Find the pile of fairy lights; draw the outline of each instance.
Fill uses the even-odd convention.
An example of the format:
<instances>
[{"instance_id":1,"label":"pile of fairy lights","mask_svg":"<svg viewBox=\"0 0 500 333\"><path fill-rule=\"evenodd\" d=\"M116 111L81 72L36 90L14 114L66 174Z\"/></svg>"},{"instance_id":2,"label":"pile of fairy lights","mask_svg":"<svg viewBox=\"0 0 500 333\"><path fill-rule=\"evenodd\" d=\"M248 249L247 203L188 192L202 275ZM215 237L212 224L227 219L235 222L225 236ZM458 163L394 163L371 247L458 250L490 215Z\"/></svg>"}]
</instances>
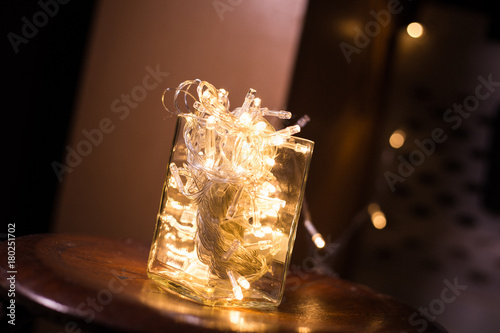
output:
<instances>
[{"instance_id":1,"label":"pile of fairy lights","mask_svg":"<svg viewBox=\"0 0 500 333\"><path fill-rule=\"evenodd\" d=\"M255 96L256 90L250 89L246 96L242 106L229 112L228 92L223 89L217 89L207 82L199 80L190 80L182 83L176 88L173 99L176 112L185 118L185 126L180 129L186 146L186 162L180 166L172 162L169 167L176 186L180 193L194 202L197 208L196 215L196 231L195 242L198 259L209 267L211 272L220 278L230 282L234 298L241 300L243 296L242 288L249 289L251 282L256 281L269 270L271 257L281 250L282 242L270 239L258 240L265 233L273 233L269 221L277 221L279 210L285 207L287 203L278 197L281 191L277 180L272 172L278 148L288 148L300 153L308 153L309 147L287 139L300 131L300 125L293 125L277 131L263 116L271 116L287 119L291 118L291 113L287 111L274 111L261 106L261 100ZM182 111L177 101L181 101L188 108L187 112ZM189 107L188 99L193 100L192 108ZM261 225L262 218L266 221L265 226ZM165 106L165 92L162 102ZM268 250L267 255L261 250Z\"/></svg>"}]
</instances>

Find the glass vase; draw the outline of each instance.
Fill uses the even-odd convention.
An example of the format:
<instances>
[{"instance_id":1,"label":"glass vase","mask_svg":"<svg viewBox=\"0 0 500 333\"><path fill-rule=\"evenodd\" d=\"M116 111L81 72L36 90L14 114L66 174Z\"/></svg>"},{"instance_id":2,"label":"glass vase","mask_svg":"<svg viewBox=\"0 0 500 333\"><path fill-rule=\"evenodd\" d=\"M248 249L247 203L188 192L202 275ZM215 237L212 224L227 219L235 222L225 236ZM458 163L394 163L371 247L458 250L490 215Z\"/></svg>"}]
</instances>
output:
<instances>
[{"instance_id":1,"label":"glass vase","mask_svg":"<svg viewBox=\"0 0 500 333\"><path fill-rule=\"evenodd\" d=\"M248 145L255 143L249 139L212 137L211 126L206 120L189 115L178 115L174 140L157 218L157 222L147 268L149 277L167 289L202 304L217 306L267 308L278 306L282 299L286 274L290 260L314 143L308 140L291 136L260 142L258 148L253 150ZM193 154L194 146L200 144L192 142L205 142L199 153ZM226 165L219 160L241 161L238 165ZM211 160L209 155L215 152L218 160ZM195 141L197 135L203 140ZM207 144L212 139L212 145Z\"/></svg>"}]
</instances>

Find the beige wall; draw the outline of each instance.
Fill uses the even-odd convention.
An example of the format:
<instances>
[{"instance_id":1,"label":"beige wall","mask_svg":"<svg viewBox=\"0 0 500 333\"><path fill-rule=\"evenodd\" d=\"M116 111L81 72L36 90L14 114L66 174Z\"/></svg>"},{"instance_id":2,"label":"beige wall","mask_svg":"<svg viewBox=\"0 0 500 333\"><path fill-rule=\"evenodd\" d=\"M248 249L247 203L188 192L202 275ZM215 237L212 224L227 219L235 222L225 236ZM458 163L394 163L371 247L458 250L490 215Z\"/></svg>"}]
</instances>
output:
<instances>
[{"instance_id":1,"label":"beige wall","mask_svg":"<svg viewBox=\"0 0 500 333\"><path fill-rule=\"evenodd\" d=\"M174 118L170 118L161 105L161 94L166 87L175 87L184 80L199 78L229 91L233 107L240 105L248 88L255 88L264 105L273 108L284 108L306 7L306 0L275 0L271 1L237 0L208 1L204 0L147 1L103 0L98 7L90 42L71 134L67 144L72 149L89 154L78 159L67 160L72 171L63 173L54 227L55 232L71 232L100 235L122 236L150 240L152 236L173 134ZM95 144L90 145L84 130L94 133ZM216 11L215 4L226 4L224 13ZM155 80L148 70L158 69L160 73ZM121 96L133 94L129 106ZM103 133L100 140L97 130Z\"/></svg>"}]
</instances>

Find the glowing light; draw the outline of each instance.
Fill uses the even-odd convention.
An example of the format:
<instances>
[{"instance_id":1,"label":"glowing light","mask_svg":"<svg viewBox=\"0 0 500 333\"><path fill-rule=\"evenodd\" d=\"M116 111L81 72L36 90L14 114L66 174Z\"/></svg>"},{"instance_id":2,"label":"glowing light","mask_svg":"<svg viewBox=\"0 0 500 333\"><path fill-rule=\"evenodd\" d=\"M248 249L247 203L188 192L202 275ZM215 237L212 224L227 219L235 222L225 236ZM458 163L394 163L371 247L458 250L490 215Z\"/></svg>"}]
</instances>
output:
<instances>
[{"instance_id":1,"label":"glowing light","mask_svg":"<svg viewBox=\"0 0 500 333\"><path fill-rule=\"evenodd\" d=\"M207 119L206 129L214 129L215 127L215 117L213 116L209 116Z\"/></svg>"},{"instance_id":2,"label":"glowing light","mask_svg":"<svg viewBox=\"0 0 500 333\"><path fill-rule=\"evenodd\" d=\"M263 227L262 226L262 231L265 233L272 233L273 231L271 227L267 226Z\"/></svg>"},{"instance_id":3,"label":"glowing light","mask_svg":"<svg viewBox=\"0 0 500 333\"><path fill-rule=\"evenodd\" d=\"M261 131L265 129L266 129L267 126L265 122L263 121L258 122L256 125L255 124L257 130Z\"/></svg>"},{"instance_id":4,"label":"glowing light","mask_svg":"<svg viewBox=\"0 0 500 333\"><path fill-rule=\"evenodd\" d=\"M370 215L373 226L377 229L382 229L386 227L387 221L385 215L380 208L380 206L376 203L371 203L368 207L368 211Z\"/></svg>"},{"instance_id":5,"label":"glowing light","mask_svg":"<svg viewBox=\"0 0 500 333\"><path fill-rule=\"evenodd\" d=\"M234 297L238 300L242 300L243 298L243 294L240 286L237 282L233 272L234 271L228 270L226 272L229 279L231 283Z\"/></svg>"},{"instance_id":6,"label":"glowing light","mask_svg":"<svg viewBox=\"0 0 500 333\"><path fill-rule=\"evenodd\" d=\"M177 186L182 193L185 193L183 183L180 177L178 169L176 165L172 162L170 165L170 168L171 172L173 175L176 182Z\"/></svg>"},{"instance_id":7,"label":"glowing light","mask_svg":"<svg viewBox=\"0 0 500 333\"><path fill-rule=\"evenodd\" d=\"M406 135L404 131L400 130L397 130L393 132L389 139L389 142L391 146L392 147L396 149L397 149L403 146L406 138Z\"/></svg>"},{"instance_id":8,"label":"glowing light","mask_svg":"<svg viewBox=\"0 0 500 333\"><path fill-rule=\"evenodd\" d=\"M279 146L283 145L284 141L284 138L279 135L272 135L269 140L269 144L273 146Z\"/></svg>"},{"instance_id":9,"label":"glowing light","mask_svg":"<svg viewBox=\"0 0 500 333\"><path fill-rule=\"evenodd\" d=\"M321 234L317 233L312 238L313 241L317 248L321 248L320 249L325 247L326 243Z\"/></svg>"},{"instance_id":10,"label":"glowing light","mask_svg":"<svg viewBox=\"0 0 500 333\"><path fill-rule=\"evenodd\" d=\"M238 284L243 288L248 290L250 288L250 284L247 279L246 279L242 276L240 276L237 280Z\"/></svg>"},{"instance_id":11,"label":"glowing light","mask_svg":"<svg viewBox=\"0 0 500 333\"><path fill-rule=\"evenodd\" d=\"M292 115L290 112L281 110L281 111L268 110L267 108L265 109L264 110L263 115L272 116L279 117L277 118L284 119L290 119Z\"/></svg>"},{"instance_id":12,"label":"glowing light","mask_svg":"<svg viewBox=\"0 0 500 333\"><path fill-rule=\"evenodd\" d=\"M254 236L259 237L257 238L262 238L266 235L265 234L262 230L263 229L258 228L260 229L258 229L254 232Z\"/></svg>"},{"instance_id":13,"label":"glowing light","mask_svg":"<svg viewBox=\"0 0 500 333\"><path fill-rule=\"evenodd\" d=\"M309 153L309 148L307 146L299 144L296 144L294 150L301 153L306 154L308 151Z\"/></svg>"},{"instance_id":14,"label":"glowing light","mask_svg":"<svg viewBox=\"0 0 500 333\"><path fill-rule=\"evenodd\" d=\"M296 134L300 132L301 128L299 125L293 125L285 128L276 132L276 134L281 135L290 136Z\"/></svg>"},{"instance_id":15,"label":"glowing light","mask_svg":"<svg viewBox=\"0 0 500 333\"><path fill-rule=\"evenodd\" d=\"M211 97L211 93L208 89L206 90L202 93L202 98L205 99L210 99Z\"/></svg>"},{"instance_id":16,"label":"glowing light","mask_svg":"<svg viewBox=\"0 0 500 333\"><path fill-rule=\"evenodd\" d=\"M276 192L276 187L271 184L270 183L266 181L262 186L264 188L262 189L269 193L273 193Z\"/></svg>"},{"instance_id":17,"label":"glowing light","mask_svg":"<svg viewBox=\"0 0 500 333\"><path fill-rule=\"evenodd\" d=\"M385 227L387 222L385 217L382 213L381 215L374 216L372 219L372 222L375 228L380 229L386 228Z\"/></svg>"},{"instance_id":18,"label":"glowing light","mask_svg":"<svg viewBox=\"0 0 500 333\"><path fill-rule=\"evenodd\" d=\"M240 122L244 125L247 125L251 120L251 116L247 113L243 113L239 118Z\"/></svg>"},{"instance_id":19,"label":"glowing light","mask_svg":"<svg viewBox=\"0 0 500 333\"><path fill-rule=\"evenodd\" d=\"M177 188L176 181L174 177L172 176L171 175L168 179L168 186L173 188Z\"/></svg>"},{"instance_id":20,"label":"glowing light","mask_svg":"<svg viewBox=\"0 0 500 333\"><path fill-rule=\"evenodd\" d=\"M224 103L224 100L227 99L228 93L225 89L221 88L220 90L219 88L218 95L218 99L220 103Z\"/></svg>"},{"instance_id":21,"label":"glowing light","mask_svg":"<svg viewBox=\"0 0 500 333\"><path fill-rule=\"evenodd\" d=\"M248 280L244 277L235 271L232 271L233 274L237 282L242 288L247 290L250 288L250 284Z\"/></svg>"},{"instance_id":22,"label":"glowing light","mask_svg":"<svg viewBox=\"0 0 500 333\"><path fill-rule=\"evenodd\" d=\"M265 159L265 163L269 166L274 166L275 164L275 160L272 158L269 157Z\"/></svg>"},{"instance_id":23,"label":"glowing light","mask_svg":"<svg viewBox=\"0 0 500 333\"><path fill-rule=\"evenodd\" d=\"M424 29L422 25L420 23L416 22L411 22L407 27L407 32L410 37L415 38L419 38L423 35L424 31Z\"/></svg>"},{"instance_id":24,"label":"glowing light","mask_svg":"<svg viewBox=\"0 0 500 333\"><path fill-rule=\"evenodd\" d=\"M259 108L260 108L261 104L261 99L259 98L255 98L254 101L254 107Z\"/></svg>"},{"instance_id":25,"label":"glowing light","mask_svg":"<svg viewBox=\"0 0 500 333\"><path fill-rule=\"evenodd\" d=\"M207 158L205 162L205 166L209 168L212 167L213 167L214 161L212 158Z\"/></svg>"},{"instance_id":26,"label":"glowing light","mask_svg":"<svg viewBox=\"0 0 500 333\"><path fill-rule=\"evenodd\" d=\"M191 210L185 209L184 209L180 219L180 223L181 222L185 224L192 224L196 222L196 212Z\"/></svg>"},{"instance_id":27,"label":"glowing light","mask_svg":"<svg viewBox=\"0 0 500 333\"><path fill-rule=\"evenodd\" d=\"M230 322L234 324L240 324L241 321L243 321L243 318L240 317L240 313L238 311L230 310L229 309Z\"/></svg>"},{"instance_id":28,"label":"glowing light","mask_svg":"<svg viewBox=\"0 0 500 333\"><path fill-rule=\"evenodd\" d=\"M317 248L323 248L326 244L324 239L321 234L317 231L311 220L310 222L308 219L304 221L304 224L309 233L312 235L312 239L314 243Z\"/></svg>"}]
</instances>

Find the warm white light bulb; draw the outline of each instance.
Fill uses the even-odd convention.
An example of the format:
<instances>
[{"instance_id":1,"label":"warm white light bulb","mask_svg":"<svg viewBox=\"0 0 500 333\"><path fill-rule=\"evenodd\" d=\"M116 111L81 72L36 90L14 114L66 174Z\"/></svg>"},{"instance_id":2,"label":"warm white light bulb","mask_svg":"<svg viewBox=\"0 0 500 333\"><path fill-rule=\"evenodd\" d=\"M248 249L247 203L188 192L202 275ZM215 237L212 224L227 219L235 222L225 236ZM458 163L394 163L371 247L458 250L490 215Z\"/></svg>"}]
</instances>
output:
<instances>
[{"instance_id":1,"label":"warm white light bulb","mask_svg":"<svg viewBox=\"0 0 500 333\"><path fill-rule=\"evenodd\" d=\"M248 125L250 122L252 118L251 118L250 114L245 112L246 113L241 114L240 119L239 117L240 122L244 125Z\"/></svg>"},{"instance_id":2,"label":"warm white light bulb","mask_svg":"<svg viewBox=\"0 0 500 333\"><path fill-rule=\"evenodd\" d=\"M234 297L238 300L242 300L243 298L243 294L240 286L237 282L234 273L230 270L226 270L228 278L229 276L230 284L231 282Z\"/></svg>"},{"instance_id":3,"label":"warm white light bulb","mask_svg":"<svg viewBox=\"0 0 500 333\"><path fill-rule=\"evenodd\" d=\"M259 98L255 98L254 101L254 107L259 108L261 104L261 99Z\"/></svg>"},{"instance_id":4,"label":"warm white light bulb","mask_svg":"<svg viewBox=\"0 0 500 333\"><path fill-rule=\"evenodd\" d=\"M320 249L325 247L326 243L321 234L319 232L312 237L312 239L317 248L321 248Z\"/></svg>"},{"instance_id":5,"label":"warm white light bulb","mask_svg":"<svg viewBox=\"0 0 500 333\"><path fill-rule=\"evenodd\" d=\"M261 131L265 129L266 129L267 126L265 122L263 121L258 122L256 125L255 124L257 130Z\"/></svg>"},{"instance_id":6,"label":"warm white light bulb","mask_svg":"<svg viewBox=\"0 0 500 333\"><path fill-rule=\"evenodd\" d=\"M422 36L424 32L424 28L423 27L420 23L416 22L411 22L407 27L407 32L410 37L414 38L418 38Z\"/></svg>"},{"instance_id":7,"label":"warm white light bulb","mask_svg":"<svg viewBox=\"0 0 500 333\"><path fill-rule=\"evenodd\" d=\"M275 160L272 158L269 157L265 159L265 163L269 166L274 166L275 164Z\"/></svg>"},{"instance_id":8,"label":"warm white light bulb","mask_svg":"<svg viewBox=\"0 0 500 333\"><path fill-rule=\"evenodd\" d=\"M370 215L371 220L373 225L376 229L382 229L386 227L387 221L385 215L382 211L380 207L377 203L371 203L368 207L368 212Z\"/></svg>"},{"instance_id":9,"label":"warm white light bulb","mask_svg":"<svg viewBox=\"0 0 500 333\"><path fill-rule=\"evenodd\" d=\"M243 278L245 277L240 276L237 280L238 284L243 288L247 290L250 288L250 284L247 279Z\"/></svg>"},{"instance_id":10,"label":"warm white light bulb","mask_svg":"<svg viewBox=\"0 0 500 333\"><path fill-rule=\"evenodd\" d=\"M385 228L387 222L385 216L382 214L380 214L373 217L372 218L372 222L375 228L377 229L381 229Z\"/></svg>"},{"instance_id":11,"label":"warm white light bulb","mask_svg":"<svg viewBox=\"0 0 500 333\"><path fill-rule=\"evenodd\" d=\"M391 146L392 147L396 149L397 149L403 146L405 142L406 137L406 133L404 131L400 130L395 130L391 135L389 139L389 142Z\"/></svg>"},{"instance_id":12,"label":"warm white light bulb","mask_svg":"<svg viewBox=\"0 0 500 333\"><path fill-rule=\"evenodd\" d=\"M234 288L233 291L234 295L237 300L242 300L243 298L243 294L241 288L237 287L239 288Z\"/></svg>"}]
</instances>

